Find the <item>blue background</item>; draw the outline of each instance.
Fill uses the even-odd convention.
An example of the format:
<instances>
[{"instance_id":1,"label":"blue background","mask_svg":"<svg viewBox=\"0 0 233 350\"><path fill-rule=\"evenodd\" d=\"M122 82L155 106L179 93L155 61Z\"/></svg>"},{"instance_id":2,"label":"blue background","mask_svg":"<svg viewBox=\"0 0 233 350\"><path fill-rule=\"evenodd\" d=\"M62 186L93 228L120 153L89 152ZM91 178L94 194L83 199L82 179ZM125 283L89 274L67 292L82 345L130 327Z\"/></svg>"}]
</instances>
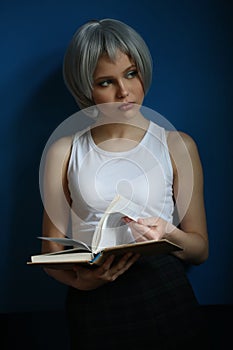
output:
<instances>
[{"instance_id":1,"label":"blue background","mask_svg":"<svg viewBox=\"0 0 233 350\"><path fill-rule=\"evenodd\" d=\"M46 275L41 269L27 266L26 262L30 255L39 253L40 243L36 238L41 232L42 205L38 182L40 158L44 147L50 135L61 122L75 112L77 108L74 101L64 86L61 69L64 52L76 28L88 19L110 17L124 21L135 28L144 38L152 53L155 68L153 85L145 101L145 105L157 111L170 121L176 128L190 134L197 142L204 169L206 206L210 244L210 257L203 265L191 268L188 273L200 304L228 304L233 302L232 273L233 265L232 252L233 234L231 225L232 213L232 143L231 139L232 93L232 1L207 1L129 0L112 2L108 0L82 2L70 0L62 1L48 0L14 1L1 1L0 8L1 62L0 66L1 120L1 184L0 289L0 312L13 312L43 309L56 309L63 306L66 288Z\"/></svg>"}]
</instances>

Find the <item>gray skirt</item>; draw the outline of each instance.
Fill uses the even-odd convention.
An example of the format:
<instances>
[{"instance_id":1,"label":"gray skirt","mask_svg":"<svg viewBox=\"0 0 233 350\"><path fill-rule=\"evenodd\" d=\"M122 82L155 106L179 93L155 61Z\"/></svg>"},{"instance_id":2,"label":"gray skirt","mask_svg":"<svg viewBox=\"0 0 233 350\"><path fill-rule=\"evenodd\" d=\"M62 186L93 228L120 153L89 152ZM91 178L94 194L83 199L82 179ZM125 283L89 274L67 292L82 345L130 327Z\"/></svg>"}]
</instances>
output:
<instances>
[{"instance_id":1,"label":"gray skirt","mask_svg":"<svg viewBox=\"0 0 233 350\"><path fill-rule=\"evenodd\" d=\"M106 349L134 347L136 349L171 349L177 346L187 345L195 347L202 336L202 321L200 307L198 303L186 274L184 266L180 260L171 255L155 257L142 257L125 273L113 282L91 291L81 291L70 287L68 291L66 307L70 333L71 349Z\"/></svg>"}]
</instances>

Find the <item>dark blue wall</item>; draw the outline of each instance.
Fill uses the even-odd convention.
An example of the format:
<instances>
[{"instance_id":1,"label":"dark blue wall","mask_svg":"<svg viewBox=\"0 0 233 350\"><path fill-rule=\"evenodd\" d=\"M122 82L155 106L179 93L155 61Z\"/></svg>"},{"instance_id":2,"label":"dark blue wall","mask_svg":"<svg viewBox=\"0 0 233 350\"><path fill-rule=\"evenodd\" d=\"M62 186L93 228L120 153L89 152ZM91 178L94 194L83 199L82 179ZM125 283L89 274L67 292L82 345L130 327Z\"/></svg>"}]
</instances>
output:
<instances>
[{"instance_id":1,"label":"dark blue wall","mask_svg":"<svg viewBox=\"0 0 233 350\"><path fill-rule=\"evenodd\" d=\"M64 51L75 29L88 19L110 17L125 21L139 31L148 43L154 58L155 68L153 86L145 100L145 105L157 111L167 118L175 127L188 133L197 141L204 167L206 204L210 242L210 256L206 264L190 269L189 276L201 304L232 303L232 270L233 266L232 253L233 231L231 227L232 209L231 203L232 193L232 145L231 141L232 95L232 9L229 1L206 1L128 0L113 2L107 0L82 2L75 0L57 1L53 0L17 1L3 1L0 4L1 62L0 66L1 106L1 190L0 283L1 289L0 312L21 311L57 308L63 306L66 288L45 275L40 269L26 266L26 262L30 255L38 252L40 248L36 238L41 232L42 205L39 192L38 173L41 155L46 142L53 130L65 119L76 111L76 105L63 84L61 68Z\"/></svg>"}]
</instances>

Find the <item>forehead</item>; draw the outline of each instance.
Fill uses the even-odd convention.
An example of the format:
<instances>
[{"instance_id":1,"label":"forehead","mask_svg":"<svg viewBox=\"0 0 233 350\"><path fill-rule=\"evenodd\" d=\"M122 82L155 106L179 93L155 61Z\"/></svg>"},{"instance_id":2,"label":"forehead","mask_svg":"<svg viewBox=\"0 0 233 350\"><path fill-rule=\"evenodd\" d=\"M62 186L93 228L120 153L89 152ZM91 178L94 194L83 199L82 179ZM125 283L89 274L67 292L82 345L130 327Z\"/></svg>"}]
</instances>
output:
<instances>
[{"instance_id":1,"label":"forehead","mask_svg":"<svg viewBox=\"0 0 233 350\"><path fill-rule=\"evenodd\" d=\"M98 76L99 75L110 75L114 73L119 71L122 72L133 65L134 61L126 54L120 51L119 50L116 54L116 55L114 60L110 58L107 54L102 55L99 59L97 63L96 68L94 72L94 77Z\"/></svg>"}]
</instances>

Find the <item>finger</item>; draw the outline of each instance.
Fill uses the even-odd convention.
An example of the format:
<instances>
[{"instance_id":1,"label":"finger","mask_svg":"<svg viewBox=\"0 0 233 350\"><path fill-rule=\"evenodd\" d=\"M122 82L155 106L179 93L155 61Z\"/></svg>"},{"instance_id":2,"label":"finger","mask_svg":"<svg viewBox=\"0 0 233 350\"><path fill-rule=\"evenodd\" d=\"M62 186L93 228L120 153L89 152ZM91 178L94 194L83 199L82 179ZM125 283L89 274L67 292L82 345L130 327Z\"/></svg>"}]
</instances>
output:
<instances>
[{"instance_id":1,"label":"finger","mask_svg":"<svg viewBox=\"0 0 233 350\"><path fill-rule=\"evenodd\" d=\"M85 273L87 269L79 265L75 265L73 268L74 273L75 271L77 281L79 278L80 280L80 276L83 272Z\"/></svg>"},{"instance_id":2,"label":"finger","mask_svg":"<svg viewBox=\"0 0 233 350\"><path fill-rule=\"evenodd\" d=\"M142 218L138 219L138 221L137 222L143 225L149 226L154 227L152 226L157 226L159 222L159 218L157 217L149 217L147 218Z\"/></svg>"},{"instance_id":3,"label":"finger","mask_svg":"<svg viewBox=\"0 0 233 350\"><path fill-rule=\"evenodd\" d=\"M104 271L103 272L103 273L109 270L110 269L113 262L115 258L115 257L116 256L112 255L108 257L105 262L104 262L100 268L100 270Z\"/></svg>"},{"instance_id":4,"label":"finger","mask_svg":"<svg viewBox=\"0 0 233 350\"><path fill-rule=\"evenodd\" d=\"M81 266L77 264L73 266L73 271L78 272L86 271L86 268Z\"/></svg>"},{"instance_id":5,"label":"finger","mask_svg":"<svg viewBox=\"0 0 233 350\"><path fill-rule=\"evenodd\" d=\"M124 267L124 271L125 271L130 267L139 259L140 255L138 252L137 254L133 254L133 256L129 259L128 260L125 266Z\"/></svg>"},{"instance_id":6,"label":"finger","mask_svg":"<svg viewBox=\"0 0 233 350\"><path fill-rule=\"evenodd\" d=\"M140 255L141 254L134 254L131 258L127 260L126 264L119 269L114 272L111 278L112 282L113 281L118 277L124 273L126 271L139 259Z\"/></svg>"},{"instance_id":7,"label":"finger","mask_svg":"<svg viewBox=\"0 0 233 350\"><path fill-rule=\"evenodd\" d=\"M118 273L120 271L124 271L130 266L134 263L133 262L137 260L137 256L139 256L139 254L128 253L124 255L123 258L121 258L119 262L112 267L111 271L114 275L114 273Z\"/></svg>"},{"instance_id":8,"label":"finger","mask_svg":"<svg viewBox=\"0 0 233 350\"><path fill-rule=\"evenodd\" d=\"M140 234L146 233L150 228L149 227L144 225L137 222L133 222L133 221L129 223L128 226L132 229Z\"/></svg>"},{"instance_id":9,"label":"finger","mask_svg":"<svg viewBox=\"0 0 233 350\"><path fill-rule=\"evenodd\" d=\"M123 268L126 264L128 260L132 257L133 253L130 252L123 255L123 256L115 266L117 270L119 270Z\"/></svg>"},{"instance_id":10,"label":"finger","mask_svg":"<svg viewBox=\"0 0 233 350\"><path fill-rule=\"evenodd\" d=\"M126 216L124 217L122 217L122 219L125 223L129 223L133 221L134 221L134 220Z\"/></svg>"},{"instance_id":11,"label":"finger","mask_svg":"<svg viewBox=\"0 0 233 350\"><path fill-rule=\"evenodd\" d=\"M149 227L136 222L133 222L129 223L129 225L130 229L131 227L132 232L135 237L136 240L145 240L149 238L150 236L150 232L151 228Z\"/></svg>"}]
</instances>

